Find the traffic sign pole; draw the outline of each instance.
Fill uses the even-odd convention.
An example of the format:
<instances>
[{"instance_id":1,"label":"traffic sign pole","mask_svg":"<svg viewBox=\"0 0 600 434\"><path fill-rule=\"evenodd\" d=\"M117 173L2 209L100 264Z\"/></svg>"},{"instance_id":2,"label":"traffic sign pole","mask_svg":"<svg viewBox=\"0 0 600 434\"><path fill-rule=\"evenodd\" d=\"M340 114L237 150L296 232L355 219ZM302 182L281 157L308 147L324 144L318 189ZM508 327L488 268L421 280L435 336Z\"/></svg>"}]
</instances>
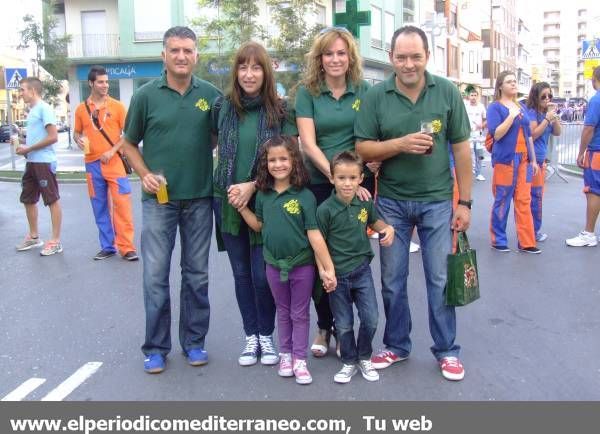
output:
<instances>
[{"instance_id":1,"label":"traffic sign pole","mask_svg":"<svg viewBox=\"0 0 600 434\"><path fill-rule=\"evenodd\" d=\"M10 129L12 127L12 107L10 104L9 92L12 91L6 85L5 88L6 105L7 113L7 121ZM16 170L16 166L15 159L16 159L15 148L11 143L10 145L11 165L12 170ZM5 83L8 84L9 77L7 76L5 67Z\"/></svg>"}]
</instances>

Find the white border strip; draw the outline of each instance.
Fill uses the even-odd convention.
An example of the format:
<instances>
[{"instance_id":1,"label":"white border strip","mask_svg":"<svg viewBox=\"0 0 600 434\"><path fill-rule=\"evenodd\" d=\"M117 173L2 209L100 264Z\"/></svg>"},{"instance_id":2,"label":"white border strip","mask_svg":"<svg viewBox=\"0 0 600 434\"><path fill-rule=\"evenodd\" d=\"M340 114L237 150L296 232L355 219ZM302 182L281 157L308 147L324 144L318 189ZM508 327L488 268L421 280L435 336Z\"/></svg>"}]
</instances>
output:
<instances>
[{"instance_id":1,"label":"white border strip","mask_svg":"<svg viewBox=\"0 0 600 434\"><path fill-rule=\"evenodd\" d=\"M34 377L29 379L24 382L14 390L1 399L1 401L21 401L29 394L44 383L47 379Z\"/></svg>"},{"instance_id":2,"label":"white border strip","mask_svg":"<svg viewBox=\"0 0 600 434\"><path fill-rule=\"evenodd\" d=\"M96 372L101 366L103 362L88 362L80 368L72 375L41 399L41 401L61 401L75 390L80 385Z\"/></svg>"}]
</instances>

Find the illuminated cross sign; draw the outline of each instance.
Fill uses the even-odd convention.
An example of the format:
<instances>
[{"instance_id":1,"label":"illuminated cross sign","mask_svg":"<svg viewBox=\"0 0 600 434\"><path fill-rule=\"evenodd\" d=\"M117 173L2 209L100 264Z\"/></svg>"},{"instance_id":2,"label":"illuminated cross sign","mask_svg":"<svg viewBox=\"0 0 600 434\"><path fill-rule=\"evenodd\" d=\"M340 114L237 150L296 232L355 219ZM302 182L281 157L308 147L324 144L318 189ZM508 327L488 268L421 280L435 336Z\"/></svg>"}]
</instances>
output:
<instances>
[{"instance_id":1,"label":"illuminated cross sign","mask_svg":"<svg viewBox=\"0 0 600 434\"><path fill-rule=\"evenodd\" d=\"M359 11L358 9L357 0L346 0L346 11L343 13L336 13L334 16L334 24L337 26L345 26L356 38L360 38L360 26L366 26L371 24L371 11Z\"/></svg>"}]
</instances>

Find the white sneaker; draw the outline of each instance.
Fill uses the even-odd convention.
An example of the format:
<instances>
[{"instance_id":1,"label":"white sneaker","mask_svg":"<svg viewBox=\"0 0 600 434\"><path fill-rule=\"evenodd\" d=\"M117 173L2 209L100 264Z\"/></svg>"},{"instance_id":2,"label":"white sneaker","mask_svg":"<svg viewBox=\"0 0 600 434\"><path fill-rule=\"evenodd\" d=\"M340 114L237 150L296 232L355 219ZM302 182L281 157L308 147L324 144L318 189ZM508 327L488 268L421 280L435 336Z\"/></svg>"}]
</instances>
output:
<instances>
[{"instance_id":1,"label":"white sneaker","mask_svg":"<svg viewBox=\"0 0 600 434\"><path fill-rule=\"evenodd\" d=\"M419 251L420 249L420 248L419 244L415 243L411 241L410 243L409 252L411 253L415 253Z\"/></svg>"},{"instance_id":2,"label":"white sneaker","mask_svg":"<svg viewBox=\"0 0 600 434\"><path fill-rule=\"evenodd\" d=\"M359 365L363 378L370 382L379 380L379 374L374 367L370 359L365 360L360 360Z\"/></svg>"},{"instance_id":3,"label":"white sneaker","mask_svg":"<svg viewBox=\"0 0 600 434\"><path fill-rule=\"evenodd\" d=\"M583 247L587 246L592 247L596 246L598 244L598 240L594 233L583 231L581 231L576 237L572 238L566 240L566 245L574 247Z\"/></svg>"},{"instance_id":4,"label":"white sneaker","mask_svg":"<svg viewBox=\"0 0 600 434\"><path fill-rule=\"evenodd\" d=\"M485 177L483 175L479 174L480 175L477 175L475 179L479 181L485 181Z\"/></svg>"},{"instance_id":5,"label":"white sneaker","mask_svg":"<svg viewBox=\"0 0 600 434\"><path fill-rule=\"evenodd\" d=\"M549 236L545 233L538 232L536 235L536 242L544 242L548 237Z\"/></svg>"},{"instance_id":6,"label":"white sneaker","mask_svg":"<svg viewBox=\"0 0 600 434\"><path fill-rule=\"evenodd\" d=\"M334 377L334 382L342 384L350 383L352 377L358 372L357 366L354 364L344 364L341 370L336 373Z\"/></svg>"}]
</instances>

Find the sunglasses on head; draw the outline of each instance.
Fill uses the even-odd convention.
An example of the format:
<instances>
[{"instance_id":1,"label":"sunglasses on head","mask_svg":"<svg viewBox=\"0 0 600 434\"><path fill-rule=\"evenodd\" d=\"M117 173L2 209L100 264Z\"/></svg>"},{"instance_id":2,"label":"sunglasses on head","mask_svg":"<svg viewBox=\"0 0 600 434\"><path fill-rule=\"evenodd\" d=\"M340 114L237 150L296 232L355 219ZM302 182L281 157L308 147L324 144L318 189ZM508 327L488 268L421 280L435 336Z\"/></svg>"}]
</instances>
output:
<instances>
[{"instance_id":1,"label":"sunglasses on head","mask_svg":"<svg viewBox=\"0 0 600 434\"><path fill-rule=\"evenodd\" d=\"M331 27L326 27L322 29L319 33L319 35L323 35L330 32L340 32L350 34L349 30L347 28L340 26L329 26Z\"/></svg>"},{"instance_id":2,"label":"sunglasses on head","mask_svg":"<svg viewBox=\"0 0 600 434\"><path fill-rule=\"evenodd\" d=\"M540 97L541 100L551 100L553 99L553 95L551 93L549 94L545 94Z\"/></svg>"}]
</instances>

